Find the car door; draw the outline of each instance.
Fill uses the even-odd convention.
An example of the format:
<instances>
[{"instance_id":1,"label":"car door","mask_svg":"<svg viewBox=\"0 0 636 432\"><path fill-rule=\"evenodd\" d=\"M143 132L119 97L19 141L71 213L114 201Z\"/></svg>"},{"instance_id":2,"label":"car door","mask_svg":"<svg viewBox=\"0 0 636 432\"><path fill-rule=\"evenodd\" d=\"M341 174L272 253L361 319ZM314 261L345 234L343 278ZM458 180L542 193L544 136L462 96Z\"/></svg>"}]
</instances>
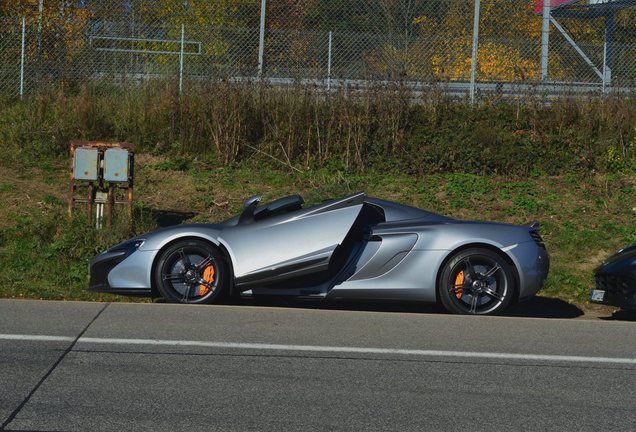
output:
<instances>
[{"instance_id":1,"label":"car door","mask_svg":"<svg viewBox=\"0 0 636 432\"><path fill-rule=\"evenodd\" d=\"M333 252L342 242L354 223L363 206L364 194L361 193L337 200L326 202L317 206L267 218L250 224L240 224L224 230L219 238L225 245L232 258L235 278L237 285L255 284L283 280L326 270Z\"/></svg>"}]
</instances>

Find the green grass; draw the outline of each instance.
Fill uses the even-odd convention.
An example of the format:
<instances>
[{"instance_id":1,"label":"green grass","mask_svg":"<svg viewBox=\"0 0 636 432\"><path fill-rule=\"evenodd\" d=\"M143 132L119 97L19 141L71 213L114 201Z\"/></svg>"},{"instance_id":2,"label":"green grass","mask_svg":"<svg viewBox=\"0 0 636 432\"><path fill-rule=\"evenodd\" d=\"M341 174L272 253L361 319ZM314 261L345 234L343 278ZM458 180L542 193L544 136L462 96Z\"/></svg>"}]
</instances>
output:
<instances>
[{"instance_id":1,"label":"green grass","mask_svg":"<svg viewBox=\"0 0 636 432\"><path fill-rule=\"evenodd\" d=\"M11 192L15 191L16 187L16 185L12 183L0 183L0 193L7 192Z\"/></svg>"},{"instance_id":2,"label":"green grass","mask_svg":"<svg viewBox=\"0 0 636 432\"><path fill-rule=\"evenodd\" d=\"M543 294L584 305L593 283L593 269L606 256L620 247L636 241L636 182L630 174L607 174L552 176L538 175L525 178L455 174L411 175L397 169L369 170L362 173L350 173L336 165L298 171L262 160L252 160L233 166L217 167L205 162L190 160L185 171L180 159L137 156L137 199L135 224L122 220L112 229L95 230L89 227L81 213L75 221L68 221L65 216L66 165L63 159L46 171L15 171L15 181L0 181L0 260L5 266L0 275L0 297L59 299L124 299L90 293L85 290L88 282L87 267L93 256L118 241L157 226L154 216L158 210L194 211L192 222L211 222L225 219L239 212L244 197L259 192L267 200L293 193L301 193L309 203L361 190L371 195L394 200L463 219L490 220L522 224L540 220L544 238L552 259L552 268ZM19 200L26 193L31 199Z\"/></svg>"}]
</instances>

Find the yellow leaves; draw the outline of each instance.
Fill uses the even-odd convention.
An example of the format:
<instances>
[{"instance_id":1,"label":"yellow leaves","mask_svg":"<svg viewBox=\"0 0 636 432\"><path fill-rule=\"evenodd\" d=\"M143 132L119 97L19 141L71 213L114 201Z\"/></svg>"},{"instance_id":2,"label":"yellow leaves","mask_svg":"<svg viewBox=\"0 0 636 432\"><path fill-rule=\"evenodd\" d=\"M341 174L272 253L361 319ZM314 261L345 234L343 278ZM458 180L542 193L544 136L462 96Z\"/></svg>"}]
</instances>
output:
<instances>
[{"instance_id":1,"label":"yellow leaves","mask_svg":"<svg viewBox=\"0 0 636 432\"><path fill-rule=\"evenodd\" d=\"M171 24L175 26L180 26L181 24L199 26L214 26L221 27L234 25L238 23L237 17L238 5L236 0L190 0L186 3L172 0L156 0L151 2L145 1L142 5L142 11L141 15L148 21L153 22L161 22L165 24ZM243 4L255 3L255 0L242 1Z\"/></svg>"},{"instance_id":2,"label":"yellow leaves","mask_svg":"<svg viewBox=\"0 0 636 432\"><path fill-rule=\"evenodd\" d=\"M616 14L616 25L627 28L636 28L636 8L627 8L620 11Z\"/></svg>"},{"instance_id":3,"label":"yellow leaves","mask_svg":"<svg viewBox=\"0 0 636 432\"><path fill-rule=\"evenodd\" d=\"M517 0L482 0L480 16L480 37L477 62L477 79L485 81L534 81L540 78L540 56L537 48L540 42L542 21L540 16L533 13L531 0L524 3ZM466 80L470 78L472 47L473 0L457 1L451 5L447 13L438 24L435 20L426 16L415 17L413 24L418 26L422 38L430 40L431 48L430 62L433 78L440 80ZM589 22L576 22L568 25L575 38L594 38L594 30L599 26ZM557 55L550 55L550 70L553 77L563 76L563 68Z\"/></svg>"},{"instance_id":4,"label":"yellow leaves","mask_svg":"<svg viewBox=\"0 0 636 432\"><path fill-rule=\"evenodd\" d=\"M177 40L181 38L181 25L185 25L185 36L187 40L201 41L204 54L211 56L220 56L226 53L231 45L230 41L223 40L219 28L236 27L241 27L245 25L246 15L238 13L239 7L260 4L260 0L188 0L187 2L171 0L142 0L140 17L143 21L153 25L161 24L166 34L166 38ZM195 63L197 56L189 57L189 63ZM168 57L166 62L170 61Z\"/></svg>"},{"instance_id":5,"label":"yellow leaves","mask_svg":"<svg viewBox=\"0 0 636 432\"><path fill-rule=\"evenodd\" d=\"M27 32L30 36L40 30L42 43L38 48L34 39L27 39L32 42L27 44L27 54L34 57L37 51L39 60L57 59L61 61L68 61L74 58L86 45L85 30L89 22L93 17L93 13L88 8L72 6L70 2L50 1L44 1L41 15L39 11L39 0L1 0L0 5L0 15L26 18Z\"/></svg>"},{"instance_id":6,"label":"yellow leaves","mask_svg":"<svg viewBox=\"0 0 636 432\"><path fill-rule=\"evenodd\" d=\"M430 78L434 80L456 80L465 81L470 79L472 59L472 40L473 0L454 1L445 16L435 18L424 15L415 17L412 22L419 30L417 42L411 43L407 49L384 46L367 56L367 61L374 66L374 70L387 74L398 69L406 77ZM493 81L525 81L538 79L540 71L539 58L533 45L521 42L537 40L541 30L541 20L532 14L530 1L526 6L515 0L482 0L480 27L480 41L478 53L477 74L478 80Z\"/></svg>"},{"instance_id":7,"label":"yellow leaves","mask_svg":"<svg viewBox=\"0 0 636 432\"><path fill-rule=\"evenodd\" d=\"M423 36L429 36L429 37L433 35L439 31L439 26L435 20L426 16L420 16L413 19L413 24L418 26Z\"/></svg>"},{"instance_id":8,"label":"yellow leaves","mask_svg":"<svg viewBox=\"0 0 636 432\"><path fill-rule=\"evenodd\" d=\"M477 76L479 80L490 81L529 81L538 80L540 73L540 66L538 58L527 57L521 49L504 45L491 41L483 41L479 47L477 61ZM445 80L456 80L465 81L470 78L472 59L471 49L463 49L455 52L451 50L433 55L431 60L433 73L436 79Z\"/></svg>"},{"instance_id":9,"label":"yellow leaves","mask_svg":"<svg viewBox=\"0 0 636 432\"><path fill-rule=\"evenodd\" d=\"M530 60L523 55L520 50L492 42L487 42L479 47L478 56L478 69L480 79L491 80L518 81L530 81L537 80L540 75L540 65L537 59Z\"/></svg>"},{"instance_id":10,"label":"yellow leaves","mask_svg":"<svg viewBox=\"0 0 636 432\"><path fill-rule=\"evenodd\" d=\"M13 17L20 17L25 15L29 13L29 11L33 10L37 11L38 0L31 0L27 1L21 0L2 0L0 3L0 15L4 16Z\"/></svg>"}]
</instances>

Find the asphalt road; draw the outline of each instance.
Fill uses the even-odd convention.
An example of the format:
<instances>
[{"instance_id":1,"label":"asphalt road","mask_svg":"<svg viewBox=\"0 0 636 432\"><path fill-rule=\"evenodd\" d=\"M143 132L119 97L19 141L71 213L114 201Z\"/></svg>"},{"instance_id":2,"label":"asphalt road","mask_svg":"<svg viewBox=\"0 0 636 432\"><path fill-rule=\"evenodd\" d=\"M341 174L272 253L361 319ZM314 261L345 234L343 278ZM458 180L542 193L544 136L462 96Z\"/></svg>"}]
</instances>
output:
<instances>
[{"instance_id":1,"label":"asphalt road","mask_svg":"<svg viewBox=\"0 0 636 432\"><path fill-rule=\"evenodd\" d=\"M161 304L121 304L0 300L0 430L58 431L183 430L275 431L430 430L606 430L635 431L636 423L636 322L506 317L462 317L429 313L385 312L245 306L181 306Z\"/></svg>"}]
</instances>

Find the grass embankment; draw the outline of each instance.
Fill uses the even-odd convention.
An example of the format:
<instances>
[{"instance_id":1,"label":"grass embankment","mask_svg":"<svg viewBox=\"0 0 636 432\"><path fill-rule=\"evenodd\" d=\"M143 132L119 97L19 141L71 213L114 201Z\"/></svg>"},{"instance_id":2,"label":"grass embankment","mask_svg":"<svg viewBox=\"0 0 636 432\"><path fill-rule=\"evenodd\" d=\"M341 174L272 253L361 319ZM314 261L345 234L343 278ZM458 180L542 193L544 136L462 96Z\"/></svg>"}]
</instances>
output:
<instances>
[{"instance_id":1,"label":"grass embankment","mask_svg":"<svg viewBox=\"0 0 636 432\"><path fill-rule=\"evenodd\" d=\"M312 91L297 92L219 85L180 100L169 89L144 88L125 93L95 88L53 92L22 101L6 101L0 116L0 146L2 153L0 181L0 296L57 299L114 299L85 292L88 262L95 254L125 237L157 227L164 210L181 212L192 221L219 221L239 212L243 197L259 192L267 199L300 192L309 203L359 190L459 218L522 223L538 220L553 262L544 294L583 305L593 283L591 270L610 252L636 240L636 180L634 175L636 109L629 99L577 101L566 99L548 106L534 100L487 103L476 109L432 95L418 105L408 104L401 89L365 90L354 99L339 94L329 100ZM121 222L112 230L95 231L87 226L83 216L68 222L64 214L67 183L67 140L72 138L129 140L138 144L135 225Z\"/></svg>"}]
</instances>

